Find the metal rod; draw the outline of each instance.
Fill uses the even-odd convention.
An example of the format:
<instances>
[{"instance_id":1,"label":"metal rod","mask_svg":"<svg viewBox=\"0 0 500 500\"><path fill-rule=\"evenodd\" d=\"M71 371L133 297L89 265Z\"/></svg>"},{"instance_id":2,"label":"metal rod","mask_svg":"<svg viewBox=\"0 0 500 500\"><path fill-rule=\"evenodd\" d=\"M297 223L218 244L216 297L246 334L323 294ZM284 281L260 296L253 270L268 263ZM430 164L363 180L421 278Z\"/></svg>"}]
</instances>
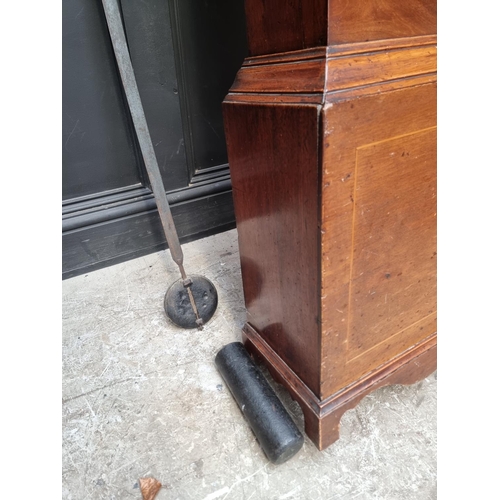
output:
<instances>
[{"instance_id":1,"label":"metal rod","mask_svg":"<svg viewBox=\"0 0 500 500\"><path fill-rule=\"evenodd\" d=\"M195 302L187 280L187 276L183 264L183 254L162 180L140 96L127 44L119 9L118 0L102 0L105 14L116 59L140 147L159 213L165 235L172 258L178 266L186 287L192 307L197 319L197 323L200 328L203 323L199 316Z\"/></svg>"}]
</instances>

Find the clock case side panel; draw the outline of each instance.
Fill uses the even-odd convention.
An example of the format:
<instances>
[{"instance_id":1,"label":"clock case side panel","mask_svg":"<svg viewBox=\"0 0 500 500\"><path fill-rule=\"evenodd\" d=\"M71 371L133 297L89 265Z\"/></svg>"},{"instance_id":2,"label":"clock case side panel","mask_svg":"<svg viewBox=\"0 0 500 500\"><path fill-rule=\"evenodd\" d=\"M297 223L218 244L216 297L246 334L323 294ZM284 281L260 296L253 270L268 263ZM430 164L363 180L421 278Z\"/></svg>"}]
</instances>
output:
<instances>
[{"instance_id":1,"label":"clock case side panel","mask_svg":"<svg viewBox=\"0 0 500 500\"><path fill-rule=\"evenodd\" d=\"M252 102L245 102L246 97L233 95L222 104L233 192L243 284L248 325L257 332L294 374L315 394L319 394L320 381L319 254L318 190L319 182L319 154L318 149L320 106L306 103L257 103L258 96L252 95Z\"/></svg>"},{"instance_id":2,"label":"clock case side panel","mask_svg":"<svg viewBox=\"0 0 500 500\"><path fill-rule=\"evenodd\" d=\"M322 348L321 401L328 398L436 334L436 75L406 79L395 83L383 83L373 87L328 94L323 113L324 124L322 206Z\"/></svg>"}]
</instances>

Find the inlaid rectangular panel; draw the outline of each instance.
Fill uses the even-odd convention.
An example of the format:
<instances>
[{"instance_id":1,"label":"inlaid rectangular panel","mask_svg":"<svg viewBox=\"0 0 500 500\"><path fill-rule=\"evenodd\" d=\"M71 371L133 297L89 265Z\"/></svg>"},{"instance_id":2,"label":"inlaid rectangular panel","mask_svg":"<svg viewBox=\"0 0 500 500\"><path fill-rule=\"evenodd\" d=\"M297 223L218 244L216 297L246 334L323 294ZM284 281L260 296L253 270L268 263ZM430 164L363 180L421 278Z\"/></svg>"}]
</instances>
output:
<instances>
[{"instance_id":1,"label":"inlaid rectangular panel","mask_svg":"<svg viewBox=\"0 0 500 500\"><path fill-rule=\"evenodd\" d=\"M386 83L387 93L381 87L371 94L368 88L343 100L340 95L331 94L330 101L325 107L323 126L325 130L322 185L322 269L321 310L323 342L322 353L321 397L326 398L351 381L356 380L382 365L436 331L436 147L436 93L434 83L397 89Z\"/></svg>"},{"instance_id":2,"label":"inlaid rectangular panel","mask_svg":"<svg viewBox=\"0 0 500 500\"><path fill-rule=\"evenodd\" d=\"M356 156L351 271L348 312L348 343L349 361L377 347L390 338L404 337L402 348L407 348L428 335L424 329L412 328L436 313L436 168L436 129L433 128L359 147Z\"/></svg>"}]
</instances>

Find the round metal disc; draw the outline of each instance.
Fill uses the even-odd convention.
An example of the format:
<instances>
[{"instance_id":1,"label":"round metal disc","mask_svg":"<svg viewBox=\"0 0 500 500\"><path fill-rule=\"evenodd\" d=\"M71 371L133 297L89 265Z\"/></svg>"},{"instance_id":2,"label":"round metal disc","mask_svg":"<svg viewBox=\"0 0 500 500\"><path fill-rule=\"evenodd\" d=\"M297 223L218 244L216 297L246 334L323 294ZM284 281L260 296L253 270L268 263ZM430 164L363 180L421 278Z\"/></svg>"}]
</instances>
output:
<instances>
[{"instance_id":1,"label":"round metal disc","mask_svg":"<svg viewBox=\"0 0 500 500\"><path fill-rule=\"evenodd\" d=\"M173 323L182 328L191 329L197 328L196 319L187 291L183 284L182 278L172 284L167 291L165 295L164 304L165 311L167 315ZM214 285L209 280L202 276L196 275L190 275L192 282L191 289L198 313L204 325L210 320L215 312L218 302L218 295Z\"/></svg>"}]
</instances>

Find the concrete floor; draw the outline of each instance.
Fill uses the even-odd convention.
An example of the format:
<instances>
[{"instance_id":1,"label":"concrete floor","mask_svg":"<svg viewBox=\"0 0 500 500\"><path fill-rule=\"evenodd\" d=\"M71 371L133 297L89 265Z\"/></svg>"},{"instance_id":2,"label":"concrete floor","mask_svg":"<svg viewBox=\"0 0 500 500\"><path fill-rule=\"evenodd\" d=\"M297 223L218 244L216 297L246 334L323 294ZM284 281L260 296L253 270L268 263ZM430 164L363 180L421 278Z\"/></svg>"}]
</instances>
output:
<instances>
[{"instance_id":1,"label":"concrete floor","mask_svg":"<svg viewBox=\"0 0 500 500\"><path fill-rule=\"evenodd\" d=\"M181 330L168 322L163 311L163 298L167 287L179 277L168 252L161 252L68 280L63 282L63 499L141 499L138 478L152 476L164 484L156 499L233 500L318 500L339 499L428 500L436 498L436 373L416 385L382 388L368 396L354 409L347 412L341 420L340 440L321 453L307 438L304 447L294 458L279 467L269 464L214 365L215 353L226 344L240 339L240 331L245 318L236 234L234 230L183 245L187 271L204 275L214 282L219 294L219 307L213 319L202 332ZM303 419L300 408L274 381L273 386L303 432Z\"/></svg>"}]
</instances>

